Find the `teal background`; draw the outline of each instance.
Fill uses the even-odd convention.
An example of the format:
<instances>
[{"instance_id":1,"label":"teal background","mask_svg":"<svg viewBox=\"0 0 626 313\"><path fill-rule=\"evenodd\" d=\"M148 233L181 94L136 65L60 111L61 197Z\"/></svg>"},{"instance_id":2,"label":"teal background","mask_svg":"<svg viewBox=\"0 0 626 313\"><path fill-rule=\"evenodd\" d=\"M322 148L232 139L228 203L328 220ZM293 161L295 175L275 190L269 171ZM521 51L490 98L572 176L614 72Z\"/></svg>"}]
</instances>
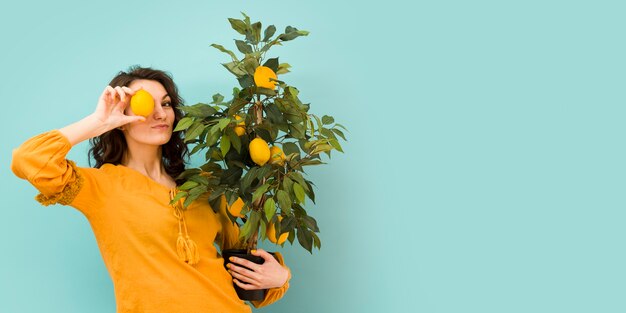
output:
<instances>
[{"instance_id":1,"label":"teal background","mask_svg":"<svg viewBox=\"0 0 626 313\"><path fill-rule=\"evenodd\" d=\"M309 169L309 178L316 183L317 205L308 205L321 227L322 250L310 254L297 246L281 249L293 273L290 290L281 301L257 312L626 312L626 255L623 248L625 209L624 87L626 46L623 39L626 6L620 1L355 1L113 1L93 3L62 1L16 1L0 4L0 94L3 100L0 159L1 208L0 231L0 312L114 312L115 304L112 285L86 218L69 206L42 207L34 201L35 189L9 172L12 149L36 134L75 122L93 111L99 94L116 72L136 63L171 71L188 105L208 100L216 91L228 96L236 81L220 64L229 58L208 45L215 42L236 50L227 17L240 18L240 10L266 25L275 24L280 31L289 24L312 33L271 51L293 66L292 73L280 77L301 90L301 99L311 103L311 113L332 115L350 130L343 154L334 154L328 165ZM86 167L87 144L74 147L69 157Z\"/></svg>"}]
</instances>

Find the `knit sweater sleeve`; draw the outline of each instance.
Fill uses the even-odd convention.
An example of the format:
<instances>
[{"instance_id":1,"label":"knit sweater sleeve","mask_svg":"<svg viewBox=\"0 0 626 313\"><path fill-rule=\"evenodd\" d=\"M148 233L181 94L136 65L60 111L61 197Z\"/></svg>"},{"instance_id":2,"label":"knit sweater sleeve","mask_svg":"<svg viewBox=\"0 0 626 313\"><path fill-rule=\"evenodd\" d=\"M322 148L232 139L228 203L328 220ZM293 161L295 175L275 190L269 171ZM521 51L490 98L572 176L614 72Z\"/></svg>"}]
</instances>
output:
<instances>
[{"instance_id":1,"label":"knit sweater sleeve","mask_svg":"<svg viewBox=\"0 0 626 313\"><path fill-rule=\"evenodd\" d=\"M283 256L278 252L274 252L274 255L280 264L288 270L288 277L286 281L283 286L275 288L270 288L267 292L265 297L263 300L255 301L251 301L255 308L260 308L266 306L275 302L282 298L286 292L289 288L289 282L291 278L291 270L285 265Z\"/></svg>"},{"instance_id":2,"label":"knit sweater sleeve","mask_svg":"<svg viewBox=\"0 0 626 313\"><path fill-rule=\"evenodd\" d=\"M221 249L240 248L239 235L239 227L229 219L227 211L225 196L220 203L219 214L222 227L220 238L218 242ZM265 297L263 300L255 301L251 301L252 305L258 308L266 306L273 303L282 298L289 288L289 282L291 278L291 270L285 265L283 256L278 252L274 252L274 256L280 264L288 270L288 278L284 284L280 287L268 289Z\"/></svg>"},{"instance_id":3,"label":"knit sweater sleeve","mask_svg":"<svg viewBox=\"0 0 626 313\"><path fill-rule=\"evenodd\" d=\"M13 150L13 156L11 166L12 171L17 177L27 180L40 192L35 199L42 204L46 206L53 204L72 205L88 216L92 208L97 206L99 199L95 169L78 167L73 161L65 159L72 146L68 139L59 130L52 130L29 139L16 149Z\"/></svg>"}]
</instances>

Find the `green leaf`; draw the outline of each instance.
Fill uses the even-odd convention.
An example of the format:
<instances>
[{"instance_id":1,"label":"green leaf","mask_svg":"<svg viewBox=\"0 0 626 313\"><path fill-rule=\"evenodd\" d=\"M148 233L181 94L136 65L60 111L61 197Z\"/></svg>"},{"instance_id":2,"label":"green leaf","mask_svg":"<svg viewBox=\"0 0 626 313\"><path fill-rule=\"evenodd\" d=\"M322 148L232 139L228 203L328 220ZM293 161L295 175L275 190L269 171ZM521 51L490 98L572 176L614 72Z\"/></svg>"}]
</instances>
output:
<instances>
[{"instance_id":1,"label":"green leaf","mask_svg":"<svg viewBox=\"0 0 626 313\"><path fill-rule=\"evenodd\" d=\"M247 27L245 23L241 20L238 19L228 18L232 28L239 33L243 35L247 34L246 33Z\"/></svg>"},{"instance_id":2,"label":"green leaf","mask_svg":"<svg viewBox=\"0 0 626 313\"><path fill-rule=\"evenodd\" d=\"M240 178L243 173L242 169L238 167L229 167L229 168L223 171L221 176L220 183L221 184L232 185L236 185Z\"/></svg>"},{"instance_id":3,"label":"green leaf","mask_svg":"<svg viewBox=\"0 0 626 313\"><path fill-rule=\"evenodd\" d=\"M261 39L261 32L262 26L261 22L256 22L251 25L251 29L253 38L252 43L254 44L258 44Z\"/></svg>"},{"instance_id":4,"label":"green leaf","mask_svg":"<svg viewBox=\"0 0 626 313\"><path fill-rule=\"evenodd\" d=\"M254 167L249 170L246 173L241 180L240 185L240 187L243 192L247 192L247 190L250 186L252 182L256 177L256 173L259 169L258 167Z\"/></svg>"},{"instance_id":5,"label":"green leaf","mask_svg":"<svg viewBox=\"0 0 626 313\"><path fill-rule=\"evenodd\" d=\"M274 215L276 211L276 207L275 202L273 198L269 198L265 201L264 206L264 210L266 217L266 218L269 222Z\"/></svg>"},{"instance_id":6,"label":"green leaf","mask_svg":"<svg viewBox=\"0 0 626 313\"><path fill-rule=\"evenodd\" d=\"M315 147L310 153L310 155L315 155L323 152L327 152L333 149L333 148L331 145L327 144L320 144L316 146Z\"/></svg>"},{"instance_id":7,"label":"green leaf","mask_svg":"<svg viewBox=\"0 0 626 313\"><path fill-rule=\"evenodd\" d=\"M207 191L206 190L205 186L200 185L190 190L189 195L185 200L183 204L184 207L186 208L198 198L203 194Z\"/></svg>"},{"instance_id":8,"label":"green leaf","mask_svg":"<svg viewBox=\"0 0 626 313\"><path fill-rule=\"evenodd\" d=\"M197 182L191 181L187 181L180 187L178 188L181 190L189 190L193 188L198 186L199 184Z\"/></svg>"},{"instance_id":9,"label":"green leaf","mask_svg":"<svg viewBox=\"0 0 626 313\"><path fill-rule=\"evenodd\" d=\"M282 181L283 186L282 190L284 190L289 193L290 193L293 188L293 182L290 178L286 177L284 177L283 182Z\"/></svg>"},{"instance_id":10,"label":"green leaf","mask_svg":"<svg viewBox=\"0 0 626 313\"><path fill-rule=\"evenodd\" d=\"M309 232L306 228L298 226L297 233L297 238L300 245L312 254L312 237Z\"/></svg>"},{"instance_id":11,"label":"green leaf","mask_svg":"<svg viewBox=\"0 0 626 313\"><path fill-rule=\"evenodd\" d=\"M263 95L270 96L268 97L274 96L277 94L275 90L273 90L261 87L256 87L255 92L255 93Z\"/></svg>"},{"instance_id":12,"label":"green leaf","mask_svg":"<svg viewBox=\"0 0 626 313\"><path fill-rule=\"evenodd\" d=\"M296 226L296 220L294 216L293 215L289 215L283 219L280 224L281 224L282 231L287 231L292 232Z\"/></svg>"},{"instance_id":13,"label":"green leaf","mask_svg":"<svg viewBox=\"0 0 626 313\"><path fill-rule=\"evenodd\" d=\"M314 115L310 115L313 116L315 118L318 128L318 129L322 129L323 128L323 124L321 120L318 116Z\"/></svg>"},{"instance_id":14,"label":"green leaf","mask_svg":"<svg viewBox=\"0 0 626 313\"><path fill-rule=\"evenodd\" d=\"M195 121L191 127L189 127L185 134L185 137L184 142L187 142L192 140L198 137L204 130L204 125L200 122Z\"/></svg>"},{"instance_id":15,"label":"green leaf","mask_svg":"<svg viewBox=\"0 0 626 313\"><path fill-rule=\"evenodd\" d=\"M191 177L190 176L190 180L198 183L205 186L209 184L209 179L206 177L204 176L196 175Z\"/></svg>"},{"instance_id":16,"label":"green leaf","mask_svg":"<svg viewBox=\"0 0 626 313\"><path fill-rule=\"evenodd\" d=\"M312 236L314 241L314 246L318 248L318 250L321 249L321 242L319 238L315 233L311 233Z\"/></svg>"},{"instance_id":17,"label":"green leaf","mask_svg":"<svg viewBox=\"0 0 626 313\"><path fill-rule=\"evenodd\" d=\"M228 135L230 139L232 145L238 153L241 153L241 140L234 131L232 129L228 131Z\"/></svg>"},{"instance_id":18,"label":"green leaf","mask_svg":"<svg viewBox=\"0 0 626 313\"><path fill-rule=\"evenodd\" d=\"M301 162L302 167L303 166L318 165L325 164L325 163L321 161L316 159L311 159L313 160L306 160Z\"/></svg>"},{"instance_id":19,"label":"green leaf","mask_svg":"<svg viewBox=\"0 0 626 313\"><path fill-rule=\"evenodd\" d=\"M288 193L283 190L278 190L276 195L278 199L279 207L280 205L281 210L285 211L290 209L291 207L291 200L288 194Z\"/></svg>"},{"instance_id":20,"label":"green leaf","mask_svg":"<svg viewBox=\"0 0 626 313\"><path fill-rule=\"evenodd\" d=\"M263 65L271 69L275 72L279 71L278 70L279 61L278 58L270 58L272 59L268 59Z\"/></svg>"},{"instance_id":21,"label":"green leaf","mask_svg":"<svg viewBox=\"0 0 626 313\"><path fill-rule=\"evenodd\" d=\"M238 81L241 87L243 88L247 88L253 86L254 86L254 81L251 75L249 74L247 74L243 76L238 78Z\"/></svg>"},{"instance_id":22,"label":"green leaf","mask_svg":"<svg viewBox=\"0 0 626 313\"><path fill-rule=\"evenodd\" d=\"M317 222L313 217L306 215L304 216L303 216L301 220L306 227L315 232L319 232L319 228L317 224Z\"/></svg>"},{"instance_id":23,"label":"green leaf","mask_svg":"<svg viewBox=\"0 0 626 313\"><path fill-rule=\"evenodd\" d=\"M284 74L285 74L291 71L288 69L292 66L287 63L280 63L276 72L277 75Z\"/></svg>"},{"instance_id":24,"label":"green leaf","mask_svg":"<svg viewBox=\"0 0 626 313\"><path fill-rule=\"evenodd\" d=\"M342 125L338 123L337 124L336 122L335 127L340 127L345 130L347 131L347 128Z\"/></svg>"},{"instance_id":25,"label":"green leaf","mask_svg":"<svg viewBox=\"0 0 626 313\"><path fill-rule=\"evenodd\" d=\"M270 103L268 104L263 106L263 110L265 111L267 117L272 123L277 124L283 123L285 122L282 114L280 110L275 103Z\"/></svg>"},{"instance_id":26,"label":"green leaf","mask_svg":"<svg viewBox=\"0 0 626 313\"><path fill-rule=\"evenodd\" d=\"M175 129L174 128L174 132L179 131L185 130L189 128L193 123L193 119L190 117L183 117L178 123Z\"/></svg>"},{"instance_id":27,"label":"green leaf","mask_svg":"<svg viewBox=\"0 0 626 313\"><path fill-rule=\"evenodd\" d=\"M218 93L212 96L213 101L210 103L215 104L219 104L224 100L224 96Z\"/></svg>"},{"instance_id":28,"label":"green leaf","mask_svg":"<svg viewBox=\"0 0 626 313\"><path fill-rule=\"evenodd\" d=\"M334 133L338 135L345 141L346 139L343 132L340 130L336 128L332 128L331 131L335 132Z\"/></svg>"},{"instance_id":29,"label":"green leaf","mask_svg":"<svg viewBox=\"0 0 626 313\"><path fill-rule=\"evenodd\" d=\"M264 34L263 42L267 42L275 33L276 32L276 28L274 25L270 25L265 29Z\"/></svg>"},{"instance_id":30,"label":"green leaf","mask_svg":"<svg viewBox=\"0 0 626 313\"><path fill-rule=\"evenodd\" d=\"M335 135L331 130L326 128L322 128L320 131L321 135L327 138L328 139L337 139Z\"/></svg>"},{"instance_id":31,"label":"green leaf","mask_svg":"<svg viewBox=\"0 0 626 313\"><path fill-rule=\"evenodd\" d=\"M283 150L286 155L292 154L293 153L297 153L299 156L300 154L300 150L296 144L292 142L288 142L283 144Z\"/></svg>"},{"instance_id":32,"label":"green leaf","mask_svg":"<svg viewBox=\"0 0 626 313\"><path fill-rule=\"evenodd\" d=\"M236 45L238 49L241 53L248 54L253 52L252 47L241 40L235 40Z\"/></svg>"},{"instance_id":33,"label":"green leaf","mask_svg":"<svg viewBox=\"0 0 626 313\"><path fill-rule=\"evenodd\" d=\"M226 53L230 55L233 61L237 62L239 61L235 54L231 51L227 49L220 45L216 44L211 44L211 46L221 51L222 52Z\"/></svg>"},{"instance_id":34,"label":"green leaf","mask_svg":"<svg viewBox=\"0 0 626 313\"><path fill-rule=\"evenodd\" d=\"M228 126L231 121L230 118L221 118L217 124L220 130L221 131Z\"/></svg>"},{"instance_id":35,"label":"green leaf","mask_svg":"<svg viewBox=\"0 0 626 313\"><path fill-rule=\"evenodd\" d=\"M298 30L289 26L287 26L285 33L277 37L281 40L285 41L289 41L294 39L300 36L308 36L309 32L307 31L302 30Z\"/></svg>"},{"instance_id":36,"label":"green leaf","mask_svg":"<svg viewBox=\"0 0 626 313\"><path fill-rule=\"evenodd\" d=\"M230 138L227 136L223 136L221 137L220 146L220 150L223 156L225 156L228 152L229 151L231 146L230 143Z\"/></svg>"},{"instance_id":37,"label":"green leaf","mask_svg":"<svg viewBox=\"0 0 626 313\"><path fill-rule=\"evenodd\" d=\"M194 146L190 153L190 155L193 155L198 152L204 148L206 148L206 144L196 144L198 145Z\"/></svg>"},{"instance_id":38,"label":"green leaf","mask_svg":"<svg viewBox=\"0 0 626 313\"><path fill-rule=\"evenodd\" d=\"M302 176L302 174L298 172L292 172L288 174L289 177L297 182L298 182L299 185L304 188L305 192L306 191L310 190L304 179Z\"/></svg>"},{"instance_id":39,"label":"green leaf","mask_svg":"<svg viewBox=\"0 0 626 313\"><path fill-rule=\"evenodd\" d=\"M223 63L222 65L233 74L238 77L240 77L246 75L247 73L242 67L240 62L232 62L228 63Z\"/></svg>"},{"instance_id":40,"label":"green leaf","mask_svg":"<svg viewBox=\"0 0 626 313\"><path fill-rule=\"evenodd\" d=\"M210 116L216 113L217 111L211 106L207 104L203 103L198 103L192 106L180 106L179 109L184 112L189 116L194 117L205 118Z\"/></svg>"},{"instance_id":41,"label":"green leaf","mask_svg":"<svg viewBox=\"0 0 626 313\"><path fill-rule=\"evenodd\" d=\"M343 153L344 151L342 149L341 145L339 144L338 140L334 139L331 139L329 142L336 150Z\"/></svg>"},{"instance_id":42,"label":"green leaf","mask_svg":"<svg viewBox=\"0 0 626 313\"><path fill-rule=\"evenodd\" d=\"M299 124L289 124L289 134L295 138L300 139L304 139L305 137L305 133L303 125Z\"/></svg>"},{"instance_id":43,"label":"green leaf","mask_svg":"<svg viewBox=\"0 0 626 313\"><path fill-rule=\"evenodd\" d=\"M260 215L258 211L252 211L250 215L250 216L246 222L241 228L240 238L246 238L251 237L254 231L258 229L258 227L260 219Z\"/></svg>"},{"instance_id":44,"label":"green leaf","mask_svg":"<svg viewBox=\"0 0 626 313\"><path fill-rule=\"evenodd\" d=\"M218 125L214 125L216 126L211 127L211 131L210 131L208 136L206 140L206 144L207 146L211 146L215 145L221 136L221 133L218 131L213 131L215 128L215 130L219 130L219 129Z\"/></svg>"},{"instance_id":45,"label":"green leaf","mask_svg":"<svg viewBox=\"0 0 626 313\"><path fill-rule=\"evenodd\" d=\"M304 203L305 195L305 193L302 186L301 187L298 183L294 183L293 186L293 190L297 199L299 202L300 203Z\"/></svg>"},{"instance_id":46,"label":"green leaf","mask_svg":"<svg viewBox=\"0 0 626 313\"><path fill-rule=\"evenodd\" d=\"M188 194L188 192L184 191L179 191L175 196L170 202L169 204L171 205L174 204L184 197L186 197Z\"/></svg>"},{"instance_id":47,"label":"green leaf","mask_svg":"<svg viewBox=\"0 0 626 313\"><path fill-rule=\"evenodd\" d=\"M312 186L310 182L308 181L306 181L306 184L308 188L307 191L307 196L311 199L314 204L315 202L315 194Z\"/></svg>"},{"instance_id":48,"label":"green leaf","mask_svg":"<svg viewBox=\"0 0 626 313\"><path fill-rule=\"evenodd\" d=\"M334 123L334 118L332 116L324 115L322 118L322 122L326 125L328 125Z\"/></svg>"},{"instance_id":49,"label":"green leaf","mask_svg":"<svg viewBox=\"0 0 626 313\"><path fill-rule=\"evenodd\" d=\"M266 176L272 169L271 165L267 164L262 167L258 168L258 170L256 173L255 178L262 180L263 178L267 178Z\"/></svg>"},{"instance_id":50,"label":"green leaf","mask_svg":"<svg viewBox=\"0 0 626 313\"><path fill-rule=\"evenodd\" d=\"M249 103L247 99L241 98L236 97L236 98L233 99L229 109L228 111L228 115L231 116L232 116L240 111L239 110Z\"/></svg>"},{"instance_id":51,"label":"green leaf","mask_svg":"<svg viewBox=\"0 0 626 313\"><path fill-rule=\"evenodd\" d=\"M244 17L244 19L245 25L249 26L250 24L250 20L249 16L244 13L245 12L240 12Z\"/></svg>"},{"instance_id":52,"label":"green leaf","mask_svg":"<svg viewBox=\"0 0 626 313\"><path fill-rule=\"evenodd\" d=\"M252 202L256 201L258 199L266 192L270 185L269 183L266 183L262 185L253 192L252 198Z\"/></svg>"},{"instance_id":53,"label":"green leaf","mask_svg":"<svg viewBox=\"0 0 626 313\"><path fill-rule=\"evenodd\" d=\"M257 67L260 65L257 59L248 55L244 58L243 63L243 67L246 72L251 76L253 76Z\"/></svg>"}]
</instances>

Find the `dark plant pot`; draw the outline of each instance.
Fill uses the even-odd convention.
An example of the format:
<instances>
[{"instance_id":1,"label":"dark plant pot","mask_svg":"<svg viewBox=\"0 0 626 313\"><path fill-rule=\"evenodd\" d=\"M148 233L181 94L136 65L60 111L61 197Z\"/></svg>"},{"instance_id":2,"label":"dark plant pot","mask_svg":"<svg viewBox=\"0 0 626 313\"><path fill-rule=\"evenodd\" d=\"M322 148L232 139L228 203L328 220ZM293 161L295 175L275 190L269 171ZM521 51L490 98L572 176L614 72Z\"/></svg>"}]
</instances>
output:
<instances>
[{"instance_id":1,"label":"dark plant pot","mask_svg":"<svg viewBox=\"0 0 626 313\"><path fill-rule=\"evenodd\" d=\"M249 255L245 249L226 249L222 251L222 255L224 259L224 266L227 270L227 264L230 263L229 258L232 256L245 259L258 264L263 264L265 260L261 257L250 254ZM253 301L254 300L263 300L265 297L267 289L247 290L241 288L236 284L233 283L237 294L241 300ZM269 253L273 255L272 251ZM238 264L234 265L242 266Z\"/></svg>"}]
</instances>

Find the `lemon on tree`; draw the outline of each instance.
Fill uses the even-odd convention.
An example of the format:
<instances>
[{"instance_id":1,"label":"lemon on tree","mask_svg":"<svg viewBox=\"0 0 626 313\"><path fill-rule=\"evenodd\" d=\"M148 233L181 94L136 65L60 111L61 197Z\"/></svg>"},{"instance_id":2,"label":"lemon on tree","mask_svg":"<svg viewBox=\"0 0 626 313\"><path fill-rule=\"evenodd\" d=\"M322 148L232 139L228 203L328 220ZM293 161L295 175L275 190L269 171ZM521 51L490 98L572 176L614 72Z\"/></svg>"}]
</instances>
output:
<instances>
[{"instance_id":1,"label":"lemon on tree","mask_svg":"<svg viewBox=\"0 0 626 313\"><path fill-rule=\"evenodd\" d=\"M238 122L234 128L234 132L238 135L236 136L243 136L241 135L245 134L245 121L238 115L234 115L234 117L236 120L240 120L240 122Z\"/></svg>"},{"instance_id":2,"label":"lemon on tree","mask_svg":"<svg viewBox=\"0 0 626 313\"><path fill-rule=\"evenodd\" d=\"M244 205L244 201L239 197L237 199L232 205L228 206L228 210L230 214L236 217L245 217L241 213L242 210Z\"/></svg>"},{"instance_id":3,"label":"lemon on tree","mask_svg":"<svg viewBox=\"0 0 626 313\"><path fill-rule=\"evenodd\" d=\"M140 89L131 97L130 104L131 109L134 114L146 117L151 114L154 108L154 100L151 94L147 91L143 89Z\"/></svg>"},{"instance_id":4,"label":"lemon on tree","mask_svg":"<svg viewBox=\"0 0 626 313\"><path fill-rule=\"evenodd\" d=\"M277 75L271 68L264 66L258 66L254 73L254 81L257 87L267 88L268 89L275 89L276 82L269 79L272 78L277 80Z\"/></svg>"},{"instance_id":5,"label":"lemon on tree","mask_svg":"<svg viewBox=\"0 0 626 313\"><path fill-rule=\"evenodd\" d=\"M267 237L270 241L279 245L283 243L288 239L289 233L284 233L279 236L278 241L277 241L276 237L276 233L274 225L274 223L269 223L266 232ZM279 221L282 221L283 217L279 215L278 218Z\"/></svg>"},{"instance_id":6,"label":"lemon on tree","mask_svg":"<svg viewBox=\"0 0 626 313\"><path fill-rule=\"evenodd\" d=\"M249 146L249 150L252 161L257 164L262 166L269 161L270 157L270 149L266 141L261 138L257 137L250 142Z\"/></svg>"},{"instance_id":7,"label":"lemon on tree","mask_svg":"<svg viewBox=\"0 0 626 313\"><path fill-rule=\"evenodd\" d=\"M281 148L277 146L272 146L270 149L270 157L271 155L269 162L271 164L277 164L281 166L283 166L284 165L286 156L285 155Z\"/></svg>"}]
</instances>

